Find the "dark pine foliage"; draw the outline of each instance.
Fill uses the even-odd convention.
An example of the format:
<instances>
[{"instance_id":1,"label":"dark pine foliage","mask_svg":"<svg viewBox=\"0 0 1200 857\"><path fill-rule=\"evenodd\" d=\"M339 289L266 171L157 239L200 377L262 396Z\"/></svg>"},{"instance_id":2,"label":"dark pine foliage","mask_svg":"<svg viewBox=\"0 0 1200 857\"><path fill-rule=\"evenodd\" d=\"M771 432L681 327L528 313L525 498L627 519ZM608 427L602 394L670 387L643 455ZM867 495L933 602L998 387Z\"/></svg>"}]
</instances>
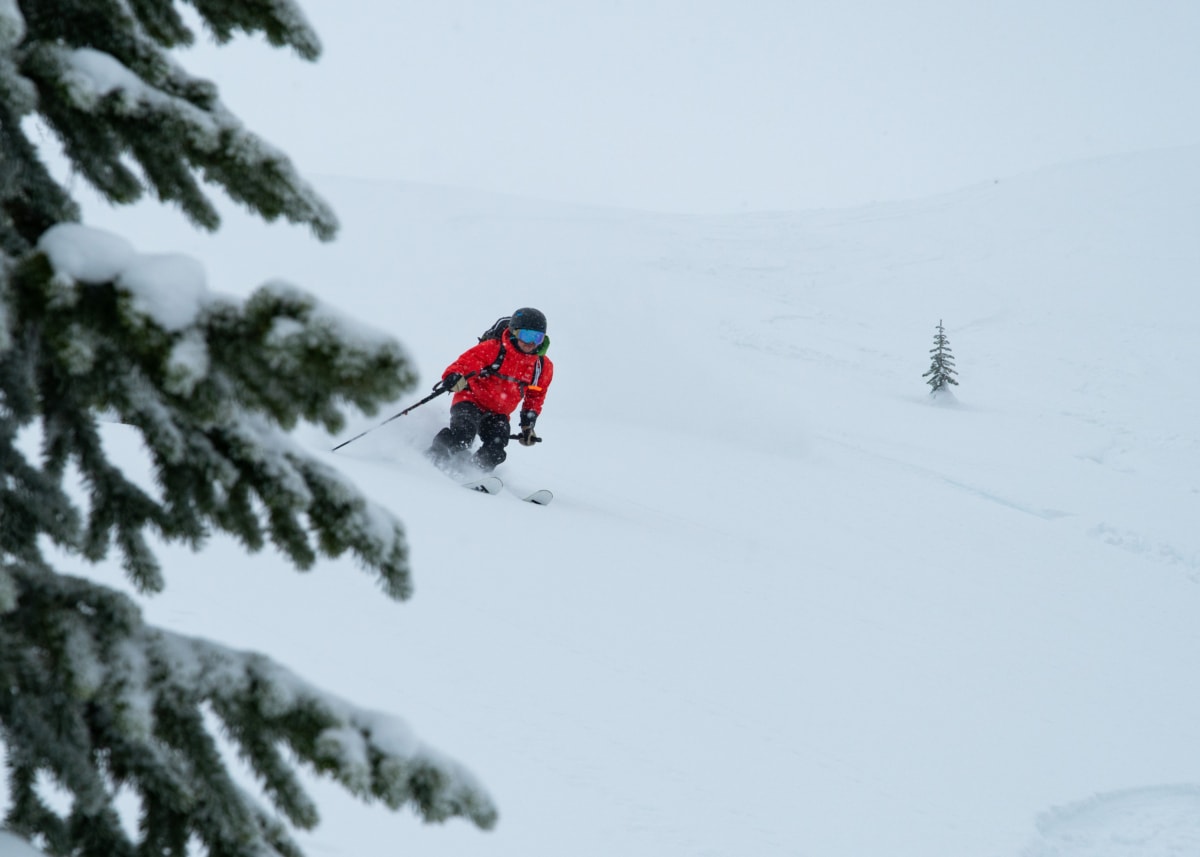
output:
<instances>
[{"instance_id":1,"label":"dark pine foliage","mask_svg":"<svg viewBox=\"0 0 1200 857\"><path fill-rule=\"evenodd\" d=\"M931 365L928 371L923 374L931 388L931 394L947 389L948 385L958 385L953 376L957 373L954 367L955 363L941 319L939 321L934 339L934 348L929 352L932 356Z\"/></svg>"},{"instance_id":2,"label":"dark pine foliage","mask_svg":"<svg viewBox=\"0 0 1200 857\"><path fill-rule=\"evenodd\" d=\"M377 577L386 595L401 600L411 593L406 541L401 524L289 439L288 431L301 420L338 431L347 405L370 413L414 384L416 375L396 341L352 327L297 288L264 286L244 301L205 296L189 321L170 325L143 308L117 270L98 278L63 262L54 250L78 241L122 247L122 239L78 225L78 204L48 170L39 147L53 134L78 175L116 205L151 196L180 207L197 226L214 230L219 220L204 188L213 186L268 220L283 217L329 240L338 227L331 209L298 177L287 157L249 132L221 103L212 83L189 76L167 52L195 38L173 0L0 0L0 747L6 768L3 824L52 854L92 857L206 854L228 856L300 855L288 829L315 826L318 812L300 784L298 766L333 778L364 800L412 807L429 821L465 816L484 828L495 823L495 808L467 771L406 735L399 722L330 697L266 658L146 625L135 599L87 579L86 566L116 556L136 591L151 596L167 584L152 545L172 541L200 550L213 532L231 533L251 552L271 544L302 570L323 557L350 555ZM223 42L240 33L257 33L312 60L320 44L292 0L190 0L211 36ZM132 481L104 452L102 416L139 432L155 479L153 489ZM222 740L230 743L258 778L261 795L245 791L222 762ZM140 811L133 825L116 810L117 795L134 796ZM80 564L72 575L50 565L48 547Z\"/></svg>"}]
</instances>

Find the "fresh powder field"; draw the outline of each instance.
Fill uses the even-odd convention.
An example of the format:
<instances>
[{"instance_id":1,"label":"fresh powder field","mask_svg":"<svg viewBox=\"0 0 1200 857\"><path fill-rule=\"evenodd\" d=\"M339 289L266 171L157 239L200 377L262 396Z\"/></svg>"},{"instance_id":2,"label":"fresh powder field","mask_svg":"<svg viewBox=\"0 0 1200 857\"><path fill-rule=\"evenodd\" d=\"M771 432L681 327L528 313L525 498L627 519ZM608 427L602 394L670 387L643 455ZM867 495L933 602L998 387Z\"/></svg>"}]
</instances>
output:
<instances>
[{"instance_id":1,"label":"fresh powder field","mask_svg":"<svg viewBox=\"0 0 1200 857\"><path fill-rule=\"evenodd\" d=\"M250 557L233 541L214 537L200 553L163 549L167 591L138 601L154 624L271 656L332 694L403 719L421 739L463 763L490 791L501 817L491 833L461 821L430 827L313 780L323 823L300 840L311 857L528 857L541 854L580 857L1164 857L1193 852L1200 842L1200 469L1200 241L1200 146L1073 163L912 201L841 209L718 216L652 214L394 182L314 178L343 221L339 241L322 246L301 229L260 225L230 207L216 236L199 235L169 209L86 207L85 223L125 236L138 254L186 253L203 267L179 299L194 300L196 287L239 296L272 279L307 290L375 335L396 336L420 367L421 385L378 414L354 414L340 437L301 427L293 436L404 521L415 570L415 597L395 604L348 560L298 574L270 550ZM447 397L381 424L422 395L493 320L522 305L546 312L556 370L532 449L511 444L498 497L466 492L432 467L421 454L447 418ZM959 386L935 398L923 378L939 321L955 357ZM147 471L134 430L108 423L105 442L132 474ZM117 567L63 568L127 589ZM556 494L550 507L521 503L518 495L542 487Z\"/></svg>"}]
</instances>

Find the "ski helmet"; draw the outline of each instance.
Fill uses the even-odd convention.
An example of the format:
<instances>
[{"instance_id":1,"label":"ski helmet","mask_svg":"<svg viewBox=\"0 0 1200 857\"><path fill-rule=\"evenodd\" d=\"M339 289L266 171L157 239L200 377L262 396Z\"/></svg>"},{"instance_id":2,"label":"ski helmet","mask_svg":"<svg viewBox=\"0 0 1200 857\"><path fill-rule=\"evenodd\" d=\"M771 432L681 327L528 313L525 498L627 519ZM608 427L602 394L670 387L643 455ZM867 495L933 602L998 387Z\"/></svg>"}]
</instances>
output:
<instances>
[{"instance_id":1,"label":"ski helmet","mask_svg":"<svg viewBox=\"0 0 1200 857\"><path fill-rule=\"evenodd\" d=\"M526 329L538 331L543 333L547 332L547 323L545 315L537 309L524 307L517 310L512 314L509 327L514 330Z\"/></svg>"}]
</instances>

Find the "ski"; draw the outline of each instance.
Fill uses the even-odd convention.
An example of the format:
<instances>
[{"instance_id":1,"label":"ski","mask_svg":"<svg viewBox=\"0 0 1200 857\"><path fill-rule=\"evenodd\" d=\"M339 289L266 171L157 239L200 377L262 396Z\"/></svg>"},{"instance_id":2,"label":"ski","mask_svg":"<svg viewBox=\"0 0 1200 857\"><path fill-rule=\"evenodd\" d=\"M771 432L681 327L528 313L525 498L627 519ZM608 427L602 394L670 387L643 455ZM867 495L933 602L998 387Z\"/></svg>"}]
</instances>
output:
<instances>
[{"instance_id":1,"label":"ski","mask_svg":"<svg viewBox=\"0 0 1200 857\"><path fill-rule=\"evenodd\" d=\"M493 495L500 493L504 487L504 483L498 476L488 475L477 479L459 483L463 488ZM521 497L522 501L544 506L550 504L553 499L553 495L551 491L544 489L540 489Z\"/></svg>"},{"instance_id":2,"label":"ski","mask_svg":"<svg viewBox=\"0 0 1200 857\"><path fill-rule=\"evenodd\" d=\"M503 489L503 483L501 479L495 476L486 476L477 480L460 483L464 488L493 495L497 494Z\"/></svg>"}]
</instances>

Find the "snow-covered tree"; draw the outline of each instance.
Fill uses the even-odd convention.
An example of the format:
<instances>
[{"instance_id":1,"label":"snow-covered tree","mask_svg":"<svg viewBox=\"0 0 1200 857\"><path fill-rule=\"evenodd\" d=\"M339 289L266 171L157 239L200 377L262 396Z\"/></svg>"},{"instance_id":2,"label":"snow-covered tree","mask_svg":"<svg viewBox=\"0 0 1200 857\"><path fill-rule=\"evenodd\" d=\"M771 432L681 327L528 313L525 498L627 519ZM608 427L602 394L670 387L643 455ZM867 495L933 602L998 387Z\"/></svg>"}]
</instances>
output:
<instances>
[{"instance_id":1,"label":"snow-covered tree","mask_svg":"<svg viewBox=\"0 0 1200 857\"><path fill-rule=\"evenodd\" d=\"M37 139L49 128L77 173L114 204L133 202L148 190L211 230L219 218L200 185L212 184L269 220L282 216L330 239L338 225L327 205L298 177L286 157L247 131L222 105L212 84L189 76L166 51L194 38L172 0L0 0L0 750L8 776L0 788L4 826L51 853L98 857L129 855L299 855L289 830L315 826L318 812L299 780L304 768L332 777L366 801L413 807L428 821L463 815L488 828L497 816L489 797L465 769L418 742L399 720L362 709L320 690L267 658L147 625L133 597L50 565L48 547L85 566L115 554L136 591L151 595L166 585L152 542L179 542L200 550L213 532L231 533L251 552L271 544L302 570L322 556L354 555L393 599L411 592L406 543L399 521L290 440L288 432L301 420L338 431L347 405L370 413L414 384L415 374L399 344L350 321L292 286L268 283L242 301L208 291L200 264L179 256L140 256L125 239L79 224L79 207L47 167ZM290 0L239 3L191 0L191 5L218 41L255 31L311 60L320 52L315 35ZM156 484L139 484L105 456L101 419L130 425L141 434ZM227 740L256 774L260 790L243 788L221 758ZM118 814L116 798L132 795L140 809L134 823Z\"/></svg>"},{"instance_id":2,"label":"snow-covered tree","mask_svg":"<svg viewBox=\"0 0 1200 857\"><path fill-rule=\"evenodd\" d=\"M954 360L944 328L940 319L934 338L934 348L929 352L932 356L931 365L928 371L923 374L931 388L931 395L947 389L949 385L958 385L953 376L957 373L954 367Z\"/></svg>"}]
</instances>

